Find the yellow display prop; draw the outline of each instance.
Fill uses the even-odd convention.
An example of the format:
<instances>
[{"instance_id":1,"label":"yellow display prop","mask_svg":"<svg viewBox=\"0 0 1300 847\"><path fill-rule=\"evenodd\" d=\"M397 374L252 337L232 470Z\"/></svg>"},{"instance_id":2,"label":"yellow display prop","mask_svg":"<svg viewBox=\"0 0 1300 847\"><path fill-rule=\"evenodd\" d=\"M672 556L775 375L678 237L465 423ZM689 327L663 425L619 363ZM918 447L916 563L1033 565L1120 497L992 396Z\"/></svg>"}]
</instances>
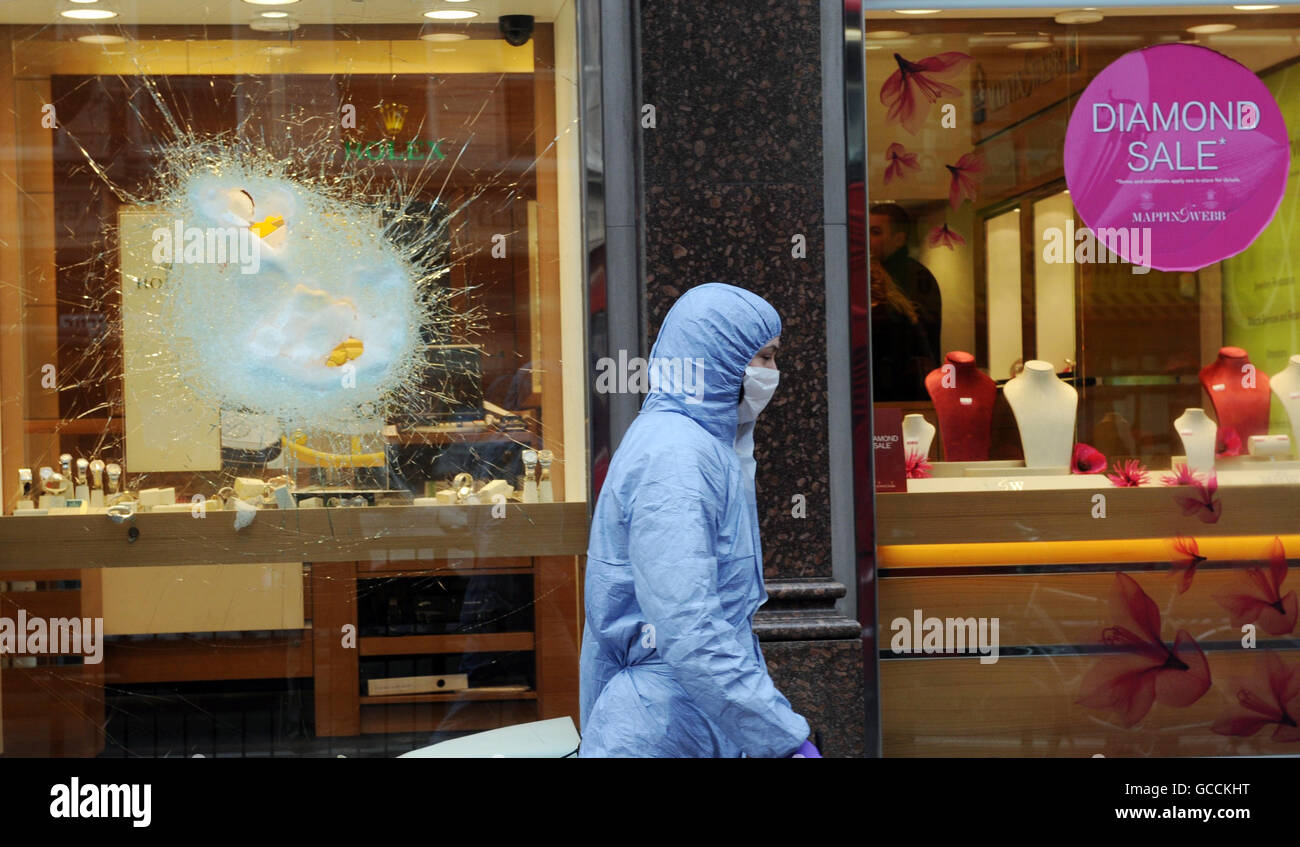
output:
<instances>
[{"instance_id":1,"label":"yellow display prop","mask_svg":"<svg viewBox=\"0 0 1300 847\"><path fill-rule=\"evenodd\" d=\"M364 353L364 346L363 341L350 337L334 348L326 362L327 367L338 367L349 361L356 359Z\"/></svg>"},{"instance_id":2,"label":"yellow display prop","mask_svg":"<svg viewBox=\"0 0 1300 847\"><path fill-rule=\"evenodd\" d=\"M385 456L384 452L366 453L359 453L359 439L354 437L352 441L352 451L347 454L326 452L313 449L297 443L291 442L282 436L282 446L287 455L292 456L299 464L314 467L382 467L385 463Z\"/></svg>"}]
</instances>

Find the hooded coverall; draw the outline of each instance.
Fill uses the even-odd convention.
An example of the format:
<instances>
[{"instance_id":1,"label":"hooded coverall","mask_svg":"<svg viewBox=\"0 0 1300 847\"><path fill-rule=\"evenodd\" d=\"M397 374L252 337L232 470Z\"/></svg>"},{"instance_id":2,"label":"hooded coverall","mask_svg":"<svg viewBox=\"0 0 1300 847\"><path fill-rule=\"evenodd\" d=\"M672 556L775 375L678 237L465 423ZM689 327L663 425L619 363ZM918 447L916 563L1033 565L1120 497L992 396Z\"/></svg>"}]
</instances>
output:
<instances>
[{"instance_id":1,"label":"hooded coverall","mask_svg":"<svg viewBox=\"0 0 1300 847\"><path fill-rule=\"evenodd\" d=\"M771 305L750 291L710 282L685 292L668 312L651 354L651 369L693 360L702 364L702 386L665 380L651 391L613 457L595 509L588 548L580 687L581 757L785 757L796 751L809 735L809 726L772 683L752 627L753 616L765 599L755 488L735 454L738 404L745 368L757 351L781 333L780 317Z\"/></svg>"}]
</instances>

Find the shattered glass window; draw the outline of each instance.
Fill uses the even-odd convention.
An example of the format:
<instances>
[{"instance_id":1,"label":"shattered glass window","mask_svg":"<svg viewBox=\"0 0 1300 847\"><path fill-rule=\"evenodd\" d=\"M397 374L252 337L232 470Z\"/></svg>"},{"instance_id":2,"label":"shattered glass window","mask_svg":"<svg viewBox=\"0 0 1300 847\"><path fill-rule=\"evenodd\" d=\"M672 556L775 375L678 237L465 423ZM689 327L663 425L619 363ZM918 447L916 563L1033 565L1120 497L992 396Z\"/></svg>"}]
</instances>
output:
<instances>
[{"instance_id":1,"label":"shattered glass window","mask_svg":"<svg viewBox=\"0 0 1300 847\"><path fill-rule=\"evenodd\" d=\"M475 8L392 0L356 4L123 2L109 18L63 16L64 4L31 1L1 7L0 214L0 434L5 516L0 519L0 752L19 755L162 756L396 755L481 730L576 714L580 556L585 550L584 274L576 16L573 0L494 1Z\"/></svg>"}]
</instances>

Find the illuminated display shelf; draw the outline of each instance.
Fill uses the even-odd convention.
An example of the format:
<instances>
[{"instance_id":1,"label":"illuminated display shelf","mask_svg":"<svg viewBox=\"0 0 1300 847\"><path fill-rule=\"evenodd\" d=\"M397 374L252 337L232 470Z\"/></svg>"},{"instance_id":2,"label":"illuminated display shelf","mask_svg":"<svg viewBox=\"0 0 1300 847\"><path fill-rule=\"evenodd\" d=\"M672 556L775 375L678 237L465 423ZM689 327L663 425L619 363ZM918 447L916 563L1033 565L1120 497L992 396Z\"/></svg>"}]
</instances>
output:
<instances>
[{"instance_id":1,"label":"illuminated display shelf","mask_svg":"<svg viewBox=\"0 0 1300 847\"><path fill-rule=\"evenodd\" d=\"M1160 486L1100 489L876 494L876 539L878 546L1004 542L1095 541L1099 539L1144 539L1194 535L1198 538L1249 535L1275 535L1280 531L1300 529L1300 486L1293 485L1221 486L1216 495L1223 509L1218 522L1206 523L1193 516L1184 516L1175 496L1191 496L1193 488ZM1101 505L1093 498L1104 496L1104 517L1099 517Z\"/></svg>"}]
</instances>

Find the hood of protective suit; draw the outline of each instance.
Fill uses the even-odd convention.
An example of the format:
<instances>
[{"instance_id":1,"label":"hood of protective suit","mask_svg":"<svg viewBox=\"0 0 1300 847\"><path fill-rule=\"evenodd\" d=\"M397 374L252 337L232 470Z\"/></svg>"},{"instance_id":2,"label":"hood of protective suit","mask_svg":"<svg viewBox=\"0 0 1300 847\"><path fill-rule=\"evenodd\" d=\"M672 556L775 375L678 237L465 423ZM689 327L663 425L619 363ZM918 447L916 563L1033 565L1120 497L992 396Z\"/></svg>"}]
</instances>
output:
<instances>
[{"instance_id":1,"label":"hood of protective suit","mask_svg":"<svg viewBox=\"0 0 1300 847\"><path fill-rule=\"evenodd\" d=\"M783 331L779 315L766 300L742 288L715 282L701 285L689 290L679 298L667 314L650 356L652 370L658 362L662 373L672 372L671 367L681 368L684 380L666 379L651 389L642 407L642 412L672 410L690 416L713 435L730 445L736 436L738 404L745 368L759 349ZM691 373L700 381L698 385L690 380Z\"/></svg>"}]
</instances>

